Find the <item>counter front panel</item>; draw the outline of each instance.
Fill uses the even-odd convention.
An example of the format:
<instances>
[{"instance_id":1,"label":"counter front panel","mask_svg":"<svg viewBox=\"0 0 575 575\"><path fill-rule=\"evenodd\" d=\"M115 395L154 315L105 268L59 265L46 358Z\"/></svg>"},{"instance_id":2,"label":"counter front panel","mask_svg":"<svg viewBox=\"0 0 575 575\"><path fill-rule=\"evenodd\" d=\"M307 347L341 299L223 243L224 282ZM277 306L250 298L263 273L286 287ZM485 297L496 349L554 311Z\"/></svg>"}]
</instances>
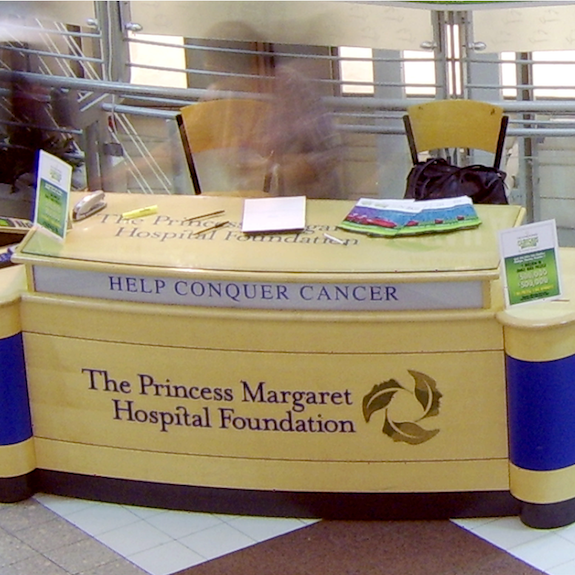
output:
<instances>
[{"instance_id":1,"label":"counter front panel","mask_svg":"<svg viewBox=\"0 0 575 575\"><path fill-rule=\"evenodd\" d=\"M383 517L400 508L409 516L450 516L485 513L516 512L515 502L509 494L504 348L502 328L495 316L502 304L498 267L497 230L519 225L524 211L516 206L477 206L482 223L477 229L432 236L397 239L372 238L341 231L337 226L353 206L350 202L308 201L307 228L301 233L247 236L240 231L242 199L215 197L155 197L159 214L127 221L120 214L151 203L146 197L109 193L109 208L72 228L62 245L36 230L27 237L15 259L28 267L29 288L22 301L22 322L39 482L48 491L115 500L160 504L144 496L160 486L196 489L185 493L174 506L241 512L241 500L254 503L247 512L260 511L255 499L266 500L266 513L279 513L278 500L308 494L306 505L334 495L319 514L333 516L346 496L386 496L390 505L364 503L365 515ZM195 233L217 220L183 221L189 217L223 208L228 225L199 235ZM395 497L406 497L407 506L394 507ZM333 243L324 233L341 238L346 244ZM238 493L235 503L224 493Z\"/></svg>"},{"instance_id":2,"label":"counter front panel","mask_svg":"<svg viewBox=\"0 0 575 575\"><path fill-rule=\"evenodd\" d=\"M36 437L53 444L50 453L59 452L58 460L41 461L42 467L71 470L75 460L65 455L80 444L109 448L89 463L95 473L131 478L131 462L149 460L147 480L179 483L185 479L196 485L214 485L248 489L355 491L359 489L413 491L507 489L507 447L505 415L504 365L501 349L484 350L438 349L399 350L393 342L395 324L371 324L371 338L377 340L380 351L334 351L322 342L322 335L347 341L346 324L318 320L313 330L319 339L312 351L291 348L274 326L246 317L242 332L251 328L258 339L276 340L277 351L232 349L224 332L239 322L221 322L221 348L202 346L198 335L194 346L165 343L153 346L137 343L139 336L123 333L119 342L111 330L105 339L92 339L90 332L50 335L47 327L31 320L25 339ZM185 477L169 467L152 465L159 453L190 457L196 464L185 467ZM58 306L63 323L73 321L74 307ZM291 467L291 473L260 473L274 465ZM201 318L187 318L191 329ZM204 343L219 339L212 332ZM154 322L153 308L148 310L150 324ZM307 326L299 324L302 339ZM82 474L89 470L79 467L73 470Z\"/></svg>"}]
</instances>

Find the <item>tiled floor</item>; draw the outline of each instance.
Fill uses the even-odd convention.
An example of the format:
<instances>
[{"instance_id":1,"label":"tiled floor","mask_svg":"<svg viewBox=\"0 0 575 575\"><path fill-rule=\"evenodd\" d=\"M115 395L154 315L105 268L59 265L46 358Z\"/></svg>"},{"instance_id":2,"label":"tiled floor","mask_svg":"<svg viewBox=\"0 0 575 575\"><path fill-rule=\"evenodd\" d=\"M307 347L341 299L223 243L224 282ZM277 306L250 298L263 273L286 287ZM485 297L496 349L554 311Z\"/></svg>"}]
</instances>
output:
<instances>
[{"instance_id":1,"label":"tiled floor","mask_svg":"<svg viewBox=\"0 0 575 575\"><path fill-rule=\"evenodd\" d=\"M16 504L0 504L0 575L168 575L185 568L305 526L310 520L261 518L172 511L102 503L38 494L32 499ZM517 518L455 520L455 523L550 575L575 575L575 525L553 530L536 530L525 527Z\"/></svg>"},{"instance_id":2,"label":"tiled floor","mask_svg":"<svg viewBox=\"0 0 575 575\"><path fill-rule=\"evenodd\" d=\"M305 526L310 520L260 518L173 511L101 503L42 494L37 494L33 499L16 504L0 504L0 575L166 575Z\"/></svg>"},{"instance_id":3,"label":"tiled floor","mask_svg":"<svg viewBox=\"0 0 575 575\"><path fill-rule=\"evenodd\" d=\"M491 519L476 519L454 520L456 524L467 529L496 546L507 551L516 557L550 575L575 575L575 525L549 530L538 530L529 528L522 524L518 518L511 517Z\"/></svg>"}]
</instances>

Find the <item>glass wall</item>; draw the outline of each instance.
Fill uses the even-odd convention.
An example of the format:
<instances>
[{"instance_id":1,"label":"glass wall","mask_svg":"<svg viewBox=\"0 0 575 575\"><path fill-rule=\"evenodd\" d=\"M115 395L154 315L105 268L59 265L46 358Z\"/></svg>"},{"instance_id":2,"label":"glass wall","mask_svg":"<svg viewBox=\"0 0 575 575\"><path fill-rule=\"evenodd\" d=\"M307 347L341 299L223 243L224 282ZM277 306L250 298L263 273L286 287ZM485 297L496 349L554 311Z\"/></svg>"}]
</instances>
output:
<instances>
[{"instance_id":1,"label":"glass wall","mask_svg":"<svg viewBox=\"0 0 575 575\"><path fill-rule=\"evenodd\" d=\"M575 3L473 3L440 3L288 2L73 2L65 2L3 2L0 32L2 39L1 72L19 70L33 75L28 79L40 86L56 126L40 126L74 144L66 151L82 164L76 171L76 185L151 193L190 193L190 182L174 118L182 106L204 99L208 87L223 76L206 67L206 55L223 50L245 54L255 47L244 37L223 34L222 23L244 23L257 33L256 51L271 45L277 60L302 63L329 108L346 147L342 166L347 197L402 197L410 162L401 120L407 105L432 98L474 98L500 104L511 117L504 164L511 200L526 205L530 219L557 218L561 240L575 244L575 209L572 196L575 74L575 55L570 22L575 21ZM11 126L21 121L13 109L13 95L4 75L2 98L2 150L13 146ZM35 75L47 78L38 84Z\"/></svg>"}]
</instances>

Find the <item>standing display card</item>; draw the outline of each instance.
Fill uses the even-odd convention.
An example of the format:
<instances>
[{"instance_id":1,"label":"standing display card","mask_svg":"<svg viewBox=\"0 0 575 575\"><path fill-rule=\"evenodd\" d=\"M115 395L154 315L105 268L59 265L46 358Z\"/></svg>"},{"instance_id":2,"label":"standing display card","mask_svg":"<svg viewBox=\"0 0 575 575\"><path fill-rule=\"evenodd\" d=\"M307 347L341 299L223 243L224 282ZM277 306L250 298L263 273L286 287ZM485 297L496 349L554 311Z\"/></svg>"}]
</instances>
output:
<instances>
[{"instance_id":1,"label":"standing display card","mask_svg":"<svg viewBox=\"0 0 575 575\"><path fill-rule=\"evenodd\" d=\"M499 232L499 242L502 274L506 303L508 307L514 305L560 298L562 291L558 255L558 245L555 219L517 227Z\"/></svg>"},{"instance_id":2,"label":"standing display card","mask_svg":"<svg viewBox=\"0 0 575 575\"><path fill-rule=\"evenodd\" d=\"M69 215L69 207L72 172L72 167L62 160L42 150L39 153L34 220L36 226L48 232L51 236L63 241L67 231Z\"/></svg>"}]
</instances>

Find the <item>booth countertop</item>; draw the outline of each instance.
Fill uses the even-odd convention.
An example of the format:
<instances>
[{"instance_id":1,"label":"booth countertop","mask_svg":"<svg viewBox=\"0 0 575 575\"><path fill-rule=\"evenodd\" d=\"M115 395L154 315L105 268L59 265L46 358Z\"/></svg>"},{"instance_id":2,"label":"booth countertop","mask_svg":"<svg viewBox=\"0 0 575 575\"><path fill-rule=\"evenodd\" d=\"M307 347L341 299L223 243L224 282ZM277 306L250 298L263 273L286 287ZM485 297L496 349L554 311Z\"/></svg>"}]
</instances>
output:
<instances>
[{"instance_id":1,"label":"booth countertop","mask_svg":"<svg viewBox=\"0 0 575 575\"><path fill-rule=\"evenodd\" d=\"M374 238L336 228L355 204L351 201L307 200L306 231L299 233L266 234L250 236L241 233L243 198L216 196L160 196L108 193L106 199L108 204L105 210L83 221L74 223L62 243L37 230L32 230L22 243L14 259L18 263L90 269L100 269L112 266L117 271L138 266L139 271L152 270L219 273L310 274L328 277L352 273L374 278L393 274L395 281L428 281L431 276L442 281L462 279L490 280L498 277L499 256L497 231L519 225L524 217L523 207L480 205L475 207L483 223L478 228L448 233L404 238ZM157 214L129 220L122 218L122 213L157 204ZM185 222L186 218L223 209L225 213L217 217ZM221 221L229 221L226 226L201 234L193 233ZM325 237L324 232L346 241L346 245L337 244ZM83 194L74 192L72 201L77 201Z\"/></svg>"}]
</instances>

